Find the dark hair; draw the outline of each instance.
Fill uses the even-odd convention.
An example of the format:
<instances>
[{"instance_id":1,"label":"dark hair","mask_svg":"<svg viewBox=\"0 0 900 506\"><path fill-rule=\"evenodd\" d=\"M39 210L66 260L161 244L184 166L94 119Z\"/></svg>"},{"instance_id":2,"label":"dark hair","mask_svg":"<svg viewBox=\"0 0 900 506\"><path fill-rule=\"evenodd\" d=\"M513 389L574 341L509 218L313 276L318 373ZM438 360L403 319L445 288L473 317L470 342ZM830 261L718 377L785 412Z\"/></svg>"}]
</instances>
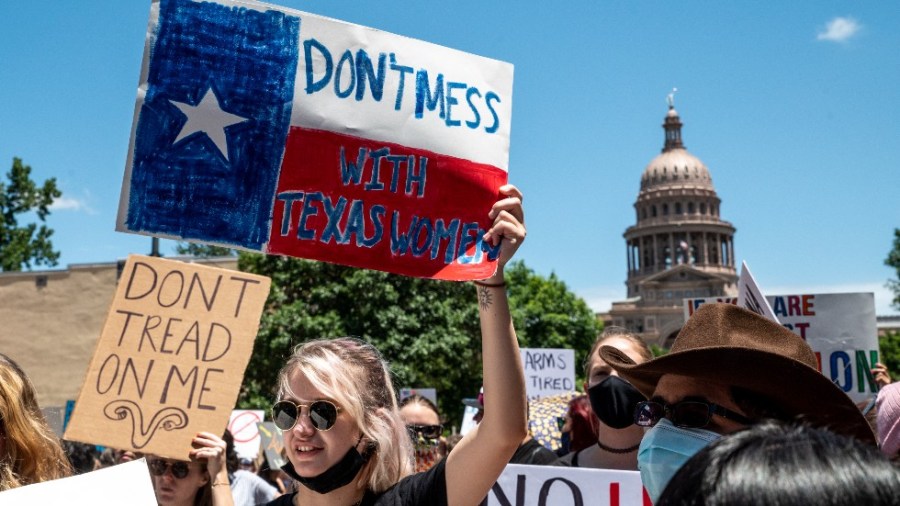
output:
<instances>
[{"instance_id":1,"label":"dark hair","mask_svg":"<svg viewBox=\"0 0 900 506\"><path fill-rule=\"evenodd\" d=\"M798 423L783 423L769 420L724 437L694 455L672 478L656 505L714 506L771 505L897 505L900 500L900 472L873 447L854 439L825 430Z\"/></svg>"},{"instance_id":2,"label":"dark hair","mask_svg":"<svg viewBox=\"0 0 900 506\"><path fill-rule=\"evenodd\" d=\"M433 411L437 416L439 420L443 421L437 406L428 398L417 393L414 393L402 399L399 403L398 407L401 409L410 404L417 404L422 405Z\"/></svg>"},{"instance_id":3,"label":"dark hair","mask_svg":"<svg viewBox=\"0 0 900 506\"><path fill-rule=\"evenodd\" d=\"M599 422L593 412L587 395L581 395L574 398L569 402L568 409L568 414L571 419L571 427L569 448L570 452L576 452L595 444L598 440Z\"/></svg>"},{"instance_id":4,"label":"dark hair","mask_svg":"<svg viewBox=\"0 0 900 506\"><path fill-rule=\"evenodd\" d=\"M239 468L238 456L235 448L233 435L227 427L222 437L226 444L226 468L229 475L234 474Z\"/></svg>"},{"instance_id":5,"label":"dark hair","mask_svg":"<svg viewBox=\"0 0 900 506\"><path fill-rule=\"evenodd\" d=\"M73 468L74 474L81 474L93 471L99 459L99 453L94 445L78 442L64 440L62 443L63 448Z\"/></svg>"},{"instance_id":6,"label":"dark hair","mask_svg":"<svg viewBox=\"0 0 900 506\"><path fill-rule=\"evenodd\" d=\"M653 359L653 355L647 344L640 337L624 328L616 326L608 326L595 340L590 351L585 357L583 364L585 378L589 380L592 359L598 352L600 346L607 340L616 337L626 340L633 344L639 355L643 358L645 362Z\"/></svg>"}]
</instances>

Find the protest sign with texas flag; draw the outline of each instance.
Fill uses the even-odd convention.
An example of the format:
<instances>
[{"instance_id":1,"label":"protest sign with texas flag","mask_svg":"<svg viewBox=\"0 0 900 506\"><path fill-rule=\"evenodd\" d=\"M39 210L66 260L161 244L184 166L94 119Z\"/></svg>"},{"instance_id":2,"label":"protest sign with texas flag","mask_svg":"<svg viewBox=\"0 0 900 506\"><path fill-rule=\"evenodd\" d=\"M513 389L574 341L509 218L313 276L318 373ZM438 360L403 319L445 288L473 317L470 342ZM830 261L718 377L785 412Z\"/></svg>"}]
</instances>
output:
<instances>
[{"instance_id":1,"label":"protest sign with texas flag","mask_svg":"<svg viewBox=\"0 0 900 506\"><path fill-rule=\"evenodd\" d=\"M512 65L385 32L254 1L228 0L155 0L152 5L117 225L117 230L204 242L250 250L321 260L415 276L448 279L482 279L494 273L498 249L480 240L490 224L488 213L507 177L512 93Z\"/></svg>"}]
</instances>

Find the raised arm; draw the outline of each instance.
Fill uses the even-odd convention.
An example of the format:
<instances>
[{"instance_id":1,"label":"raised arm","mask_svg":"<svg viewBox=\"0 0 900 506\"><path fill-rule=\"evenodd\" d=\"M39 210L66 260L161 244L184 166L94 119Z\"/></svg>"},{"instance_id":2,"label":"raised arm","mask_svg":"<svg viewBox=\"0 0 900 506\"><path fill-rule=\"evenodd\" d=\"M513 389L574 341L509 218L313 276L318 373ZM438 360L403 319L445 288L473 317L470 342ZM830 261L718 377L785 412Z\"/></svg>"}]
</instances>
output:
<instances>
[{"instance_id":1,"label":"raised arm","mask_svg":"<svg viewBox=\"0 0 900 506\"><path fill-rule=\"evenodd\" d=\"M447 457L446 476L448 500L450 505L474 505L480 503L501 473L526 434L526 406L524 376L517 339L508 306L503 269L524 239L526 234L522 204L522 194L516 187L507 184L499 189L502 197L489 212L494 224L484 237L493 245L502 243L497 272L492 277L475 283L480 315L482 340L484 401L484 415L481 423L466 436Z\"/></svg>"},{"instance_id":2,"label":"raised arm","mask_svg":"<svg viewBox=\"0 0 900 506\"><path fill-rule=\"evenodd\" d=\"M212 506L234 506L226 464L226 442L216 435L208 432L199 432L193 441L194 448L190 453L190 459L206 461L207 469L211 482Z\"/></svg>"}]
</instances>

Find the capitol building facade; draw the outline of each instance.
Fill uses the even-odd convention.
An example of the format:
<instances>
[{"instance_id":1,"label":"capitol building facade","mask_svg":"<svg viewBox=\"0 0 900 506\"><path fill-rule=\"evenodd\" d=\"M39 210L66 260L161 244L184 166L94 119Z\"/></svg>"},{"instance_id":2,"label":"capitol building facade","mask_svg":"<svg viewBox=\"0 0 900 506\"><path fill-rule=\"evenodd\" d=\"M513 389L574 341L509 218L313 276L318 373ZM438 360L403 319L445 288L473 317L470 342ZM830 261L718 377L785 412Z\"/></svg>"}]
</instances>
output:
<instances>
[{"instance_id":1,"label":"capitol building facade","mask_svg":"<svg viewBox=\"0 0 900 506\"><path fill-rule=\"evenodd\" d=\"M613 304L608 317L612 325L623 327L639 335L649 344L669 348L684 323L683 298L736 296L737 276L734 257L734 226L720 217L721 201L716 193L709 170L701 160L687 151L682 140L682 123L670 95L669 106L663 125L665 136L662 152L647 165L641 177L640 188L634 207L636 223L625 231L627 258L627 299Z\"/></svg>"}]
</instances>

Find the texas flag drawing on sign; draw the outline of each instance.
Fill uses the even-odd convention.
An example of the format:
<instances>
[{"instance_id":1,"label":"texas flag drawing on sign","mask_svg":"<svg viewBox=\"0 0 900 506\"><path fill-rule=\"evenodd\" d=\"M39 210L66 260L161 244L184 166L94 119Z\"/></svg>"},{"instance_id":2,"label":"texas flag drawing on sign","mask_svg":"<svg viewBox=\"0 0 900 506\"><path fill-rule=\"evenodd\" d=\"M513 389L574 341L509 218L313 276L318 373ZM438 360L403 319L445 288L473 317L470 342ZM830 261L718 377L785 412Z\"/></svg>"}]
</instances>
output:
<instances>
[{"instance_id":1,"label":"texas flag drawing on sign","mask_svg":"<svg viewBox=\"0 0 900 506\"><path fill-rule=\"evenodd\" d=\"M507 180L513 65L398 35L250 0L157 0L152 5L117 225L118 230L319 260L422 277L463 280L489 277L495 269L498 250L480 239L490 224L487 214Z\"/></svg>"}]
</instances>

